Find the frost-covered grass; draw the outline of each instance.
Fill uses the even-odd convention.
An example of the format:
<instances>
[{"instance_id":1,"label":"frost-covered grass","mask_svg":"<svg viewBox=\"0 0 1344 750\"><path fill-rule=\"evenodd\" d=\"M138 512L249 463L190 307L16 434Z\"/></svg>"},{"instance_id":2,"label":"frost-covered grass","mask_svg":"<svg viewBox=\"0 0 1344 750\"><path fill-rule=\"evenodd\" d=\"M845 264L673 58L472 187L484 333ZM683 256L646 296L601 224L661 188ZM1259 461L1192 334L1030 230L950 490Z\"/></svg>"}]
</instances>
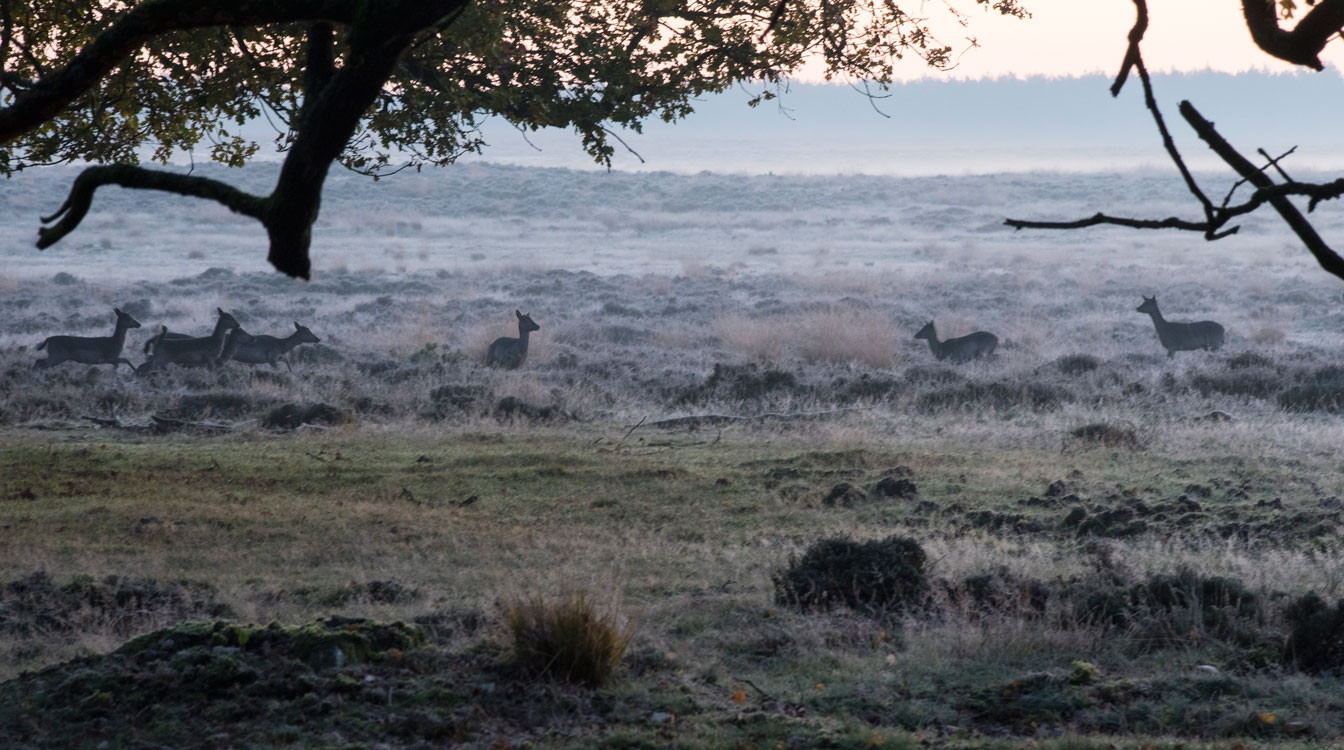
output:
<instances>
[{"instance_id":1,"label":"frost-covered grass","mask_svg":"<svg viewBox=\"0 0 1344 750\"><path fill-rule=\"evenodd\" d=\"M617 175L478 167L358 192L338 177L316 233L314 282L293 282L262 270L260 243L230 214L113 196L61 252L35 256L9 234L0 293L0 582L8 585L47 572L36 606L100 591L143 590L155 603L131 612L106 592L63 622L19 629L22 596L6 588L0 610L0 675L110 649L127 636L194 616L298 624L329 613L395 618L466 617L484 628L439 645L484 659L497 642L498 603L575 589L615 594L640 627L609 705L613 744L670 740L652 713L676 714L684 746L838 737L852 745L917 743L914 733L977 748L974 732L1110 735L1338 738L1337 683L1281 665L1273 646L1197 638L1154 646L1152 624L1108 628L1073 612L1081 587L1127 586L1183 570L1233 579L1267 603L1253 630L1281 638L1283 602L1308 591L1339 598L1344 337L1337 287L1270 225L1251 224L1229 243L1199 244L1174 234L1010 234L996 225L1002 215L1086 215L1103 199L1142 201L1134 210L1173 214L1167 189L1143 176L1005 176L917 179ZM928 553L937 611L889 620L794 611L776 602L771 576L820 537L880 538L913 535ZM293 369L174 370L151 377L72 363L35 373L35 345L50 334L107 335L115 305L141 320L126 344L131 360L159 326L203 335L223 307L252 332L285 336L298 320L324 340L292 353ZM1146 293L1174 320L1217 319L1230 333L1224 350L1166 355L1138 304ZM1039 583L1052 594L1046 619L1015 604L990 613L967 604L968 580ZM1002 342L992 360L939 363L913 334L931 318L944 338L988 329ZM516 335L515 308L541 324L521 370L493 371L480 363L493 338ZM297 430L264 426L278 407L328 403L342 418ZM682 416L799 417L667 431L654 423ZM225 425L229 433L150 433L154 416ZM10 205L35 210L61 191L22 181ZM887 500L876 487L883 478L909 475L918 496ZM1095 664L1101 680L1074 691L1073 660ZM1014 700L1048 705L1034 714Z\"/></svg>"}]
</instances>

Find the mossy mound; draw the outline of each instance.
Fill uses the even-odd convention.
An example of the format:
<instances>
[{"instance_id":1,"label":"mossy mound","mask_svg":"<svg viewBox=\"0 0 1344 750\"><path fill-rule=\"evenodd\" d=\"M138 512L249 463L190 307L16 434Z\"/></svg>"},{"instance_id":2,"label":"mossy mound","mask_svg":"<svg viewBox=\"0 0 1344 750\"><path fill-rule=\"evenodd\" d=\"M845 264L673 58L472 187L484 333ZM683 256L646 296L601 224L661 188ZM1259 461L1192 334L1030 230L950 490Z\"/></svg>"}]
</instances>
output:
<instances>
[{"instance_id":1,"label":"mossy mound","mask_svg":"<svg viewBox=\"0 0 1344 750\"><path fill-rule=\"evenodd\" d=\"M90 737L103 738L113 747L176 747L193 745L204 736L224 737L219 746L281 745L332 730L364 737L361 729L374 705L387 702L386 688L377 687L388 675L376 676L378 668L406 671L406 652L426 645L425 630L415 625L333 617L298 627L258 627L221 621L189 623L138 636L108 655L79 659L0 684L0 747L84 747Z\"/></svg>"}]
</instances>

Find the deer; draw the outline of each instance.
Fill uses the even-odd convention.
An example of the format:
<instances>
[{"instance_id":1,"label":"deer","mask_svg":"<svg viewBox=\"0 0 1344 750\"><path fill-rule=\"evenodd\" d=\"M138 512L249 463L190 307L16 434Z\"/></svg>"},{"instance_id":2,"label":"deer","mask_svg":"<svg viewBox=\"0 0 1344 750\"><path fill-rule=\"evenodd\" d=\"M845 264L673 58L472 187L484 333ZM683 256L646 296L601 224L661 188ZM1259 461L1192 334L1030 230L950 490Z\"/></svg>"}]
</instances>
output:
<instances>
[{"instance_id":1,"label":"deer","mask_svg":"<svg viewBox=\"0 0 1344 750\"><path fill-rule=\"evenodd\" d=\"M1169 359L1174 357L1175 352L1202 349L1209 351L1217 351L1223 346L1225 332L1224 327L1213 321L1202 321L1190 323L1169 322L1161 315L1155 295L1151 297L1143 296L1143 303L1135 310L1151 316L1157 335L1162 346L1167 349Z\"/></svg>"},{"instance_id":2,"label":"deer","mask_svg":"<svg viewBox=\"0 0 1344 750\"><path fill-rule=\"evenodd\" d=\"M235 358L238 351L243 347L254 344L259 337L253 336L240 327L236 327L229 331L219 355L210 367L213 369L226 363L231 359Z\"/></svg>"},{"instance_id":3,"label":"deer","mask_svg":"<svg viewBox=\"0 0 1344 750\"><path fill-rule=\"evenodd\" d=\"M233 360L254 365L269 363L273 369L278 369L277 361L284 360L288 370L292 370L287 354L302 343L320 343L320 339L311 330L295 321L295 332L284 338L266 335L255 335L251 341L240 342L231 354ZM227 361L228 357L222 357L222 361Z\"/></svg>"},{"instance_id":4,"label":"deer","mask_svg":"<svg viewBox=\"0 0 1344 750\"><path fill-rule=\"evenodd\" d=\"M535 323L530 316L515 310L519 328L519 338L501 337L493 342L488 349L485 360L486 365L502 367L508 369L516 369L521 366L526 359L530 332L540 330L540 326Z\"/></svg>"},{"instance_id":5,"label":"deer","mask_svg":"<svg viewBox=\"0 0 1344 750\"><path fill-rule=\"evenodd\" d=\"M952 338L939 342L934 323L930 321L914 335L914 339L926 339L933 354L939 360L950 358L955 362L963 362L983 356L991 356L998 344L997 336L984 331L979 331L960 337Z\"/></svg>"},{"instance_id":6,"label":"deer","mask_svg":"<svg viewBox=\"0 0 1344 750\"><path fill-rule=\"evenodd\" d=\"M183 339L196 338L186 334L168 331L167 326L161 326L162 330L143 344L143 351L146 356L150 356L155 345L160 341L166 339L185 340ZM223 335L228 329L228 321L233 320L232 316L228 316L223 310L217 307L217 322L210 336Z\"/></svg>"},{"instance_id":7,"label":"deer","mask_svg":"<svg viewBox=\"0 0 1344 750\"><path fill-rule=\"evenodd\" d=\"M124 346L127 329L138 328L142 325L130 315L114 307L116 319L113 335L106 337L82 337L63 335L51 336L36 346L36 350L46 350L48 357L34 361L34 369L44 369L66 361L72 361L85 364L113 364L115 371L123 361L135 371L135 366L121 355Z\"/></svg>"},{"instance_id":8,"label":"deer","mask_svg":"<svg viewBox=\"0 0 1344 750\"><path fill-rule=\"evenodd\" d=\"M213 370L217 365L229 331L239 328L239 324L233 316L217 308L219 318L213 333L206 337L175 337L163 326L161 332L147 343L147 348L153 349L150 357L136 372L143 373L162 368L171 363L186 366L204 366Z\"/></svg>"}]
</instances>

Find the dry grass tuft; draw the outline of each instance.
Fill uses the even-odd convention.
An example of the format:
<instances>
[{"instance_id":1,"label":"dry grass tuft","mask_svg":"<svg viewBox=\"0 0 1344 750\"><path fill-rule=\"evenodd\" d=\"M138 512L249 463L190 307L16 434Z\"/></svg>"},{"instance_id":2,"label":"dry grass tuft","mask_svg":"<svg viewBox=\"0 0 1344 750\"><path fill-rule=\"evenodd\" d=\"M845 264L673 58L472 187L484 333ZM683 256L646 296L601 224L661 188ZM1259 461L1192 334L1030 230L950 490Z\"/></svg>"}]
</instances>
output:
<instances>
[{"instance_id":1,"label":"dry grass tuft","mask_svg":"<svg viewBox=\"0 0 1344 750\"><path fill-rule=\"evenodd\" d=\"M515 665L532 674L554 678L566 682L594 686L605 684L614 676L636 630L633 623L621 617L611 608L605 610L592 602L586 591L581 590L558 600L548 600L541 596L514 602L505 606L504 624L508 632L512 660Z\"/></svg>"}]
</instances>

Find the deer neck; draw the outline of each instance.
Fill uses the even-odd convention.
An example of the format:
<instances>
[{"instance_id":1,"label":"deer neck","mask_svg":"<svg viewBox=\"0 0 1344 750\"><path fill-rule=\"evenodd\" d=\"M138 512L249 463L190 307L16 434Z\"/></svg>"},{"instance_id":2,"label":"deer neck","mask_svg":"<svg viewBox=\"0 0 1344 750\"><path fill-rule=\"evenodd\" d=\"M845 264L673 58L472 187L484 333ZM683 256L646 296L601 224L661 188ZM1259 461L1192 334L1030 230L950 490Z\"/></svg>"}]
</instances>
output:
<instances>
[{"instance_id":1,"label":"deer neck","mask_svg":"<svg viewBox=\"0 0 1344 750\"><path fill-rule=\"evenodd\" d=\"M129 326L122 321L118 320L111 339L116 343L119 349L124 343Z\"/></svg>"},{"instance_id":2,"label":"deer neck","mask_svg":"<svg viewBox=\"0 0 1344 750\"><path fill-rule=\"evenodd\" d=\"M1152 319L1156 327L1160 328L1164 327L1167 323L1159 310L1154 309L1148 313Z\"/></svg>"}]
</instances>

